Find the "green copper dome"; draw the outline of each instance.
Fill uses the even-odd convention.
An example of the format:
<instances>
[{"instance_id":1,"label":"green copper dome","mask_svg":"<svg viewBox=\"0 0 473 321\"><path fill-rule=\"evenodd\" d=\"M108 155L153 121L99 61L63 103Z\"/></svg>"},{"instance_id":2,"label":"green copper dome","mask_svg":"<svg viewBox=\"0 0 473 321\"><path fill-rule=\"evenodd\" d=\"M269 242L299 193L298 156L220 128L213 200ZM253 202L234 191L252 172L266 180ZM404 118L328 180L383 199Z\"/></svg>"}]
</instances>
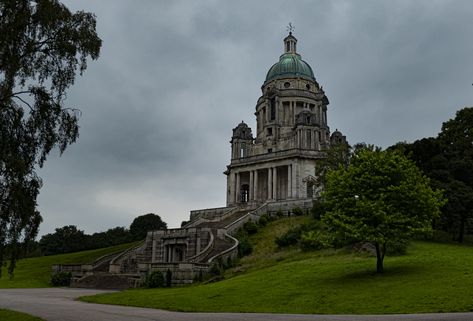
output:
<instances>
[{"instance_id":1,"label":"green copper dome","mask_svg":"<svg viewBox=\"0 0 473 321\"><path fill-rule=\"evenodd\" d=\"M308 78L312 80L315 80L314 74L309 64L302 60L300 55L296 53L289 53L284 54L280 56L280 60L271 67L268 72L266 78L265 82L278 78L287 77L297 77Z\"/></svg>"}]
</instances>

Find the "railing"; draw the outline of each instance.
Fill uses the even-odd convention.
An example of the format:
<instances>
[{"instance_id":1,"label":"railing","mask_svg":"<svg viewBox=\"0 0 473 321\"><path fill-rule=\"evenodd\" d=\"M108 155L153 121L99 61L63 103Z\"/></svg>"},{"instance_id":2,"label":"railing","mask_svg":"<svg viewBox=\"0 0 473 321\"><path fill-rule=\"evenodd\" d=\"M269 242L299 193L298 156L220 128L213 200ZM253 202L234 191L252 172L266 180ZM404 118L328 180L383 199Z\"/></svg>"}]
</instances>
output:
<instances>
[{"instance_id":1,"label":"railing","mask_svg":"<svg viewBox=\"0 0 473 321\"><path fill-rule=\"evenodd\" d=\"M232 258L236 256L238 251L237 248L239 244L239 241L235 238L225 232L224 235L226 237L231 239L234 243L231 247L212 257L208 260L208 263L212 263L213 260L219 257L225 256L227 254L231 252L236 252L232 254L231 253Z\"/></svg>"},{"instance_id":2,"label":"railing","mask_svg":"<svg viewBox=\"0 0 473 321\"><path fill-rule=\"evenodd\" d=\"M232 233L251 218L251 216L259 216L263 209L267 207L268 203L266 202L259 207L249 212L233 222L224 227L227 232L227 233L231 234Z\"/></svg>"},{"instance_id":3,"label":"railing","mask_svg":"<svg viewBox=\"0 0 473 321\"><path fill-rule=\"evenodd\" d=\"M133 251L135 251L139 249L141 247L147 244L146 243L145 241L136 246L128 249L119 254L114 258L110 261L110 270L108 271L116 273L119 272L119 267L120 265L116 263L119 259L123 258L124 256L129 254Z\"/></svg>"},{"instance_id":4,"label":"railing","mask_svg":"<svg viewBox=\"0 0 473 321\"><path fill-rule=\"evenodd\" d=\"M223 220L228 217L232 215L235 211L239 210L239 207L224 207L229 210L228 211L223 212L219 215L214 216L212 219L200 216L199 216L194 220L192 220L182 228L190 228L205 222L217 222Z\"/></svg>"},{"instance_id":5,"label":"railing","mask_svg":"<svg viewBox=\"0 0 473 321\"><path fill-rule=\"evenodd\" d=\"M192 210L190 213L190 219L192 222L195 218L199 218L199 217L208 219L212 219L216 217L221 216L230 211L234 209L234 207L220 207L218 208L212 208L196 210Z\"/></svg>"},{"instance_id":6,"label":"railing","mask_svg":"<svg viewBox=\"0 0 473 321\"><path fill-rule=\"evenodd\" d=\"M212 231L210 231L210 238L209 242L205 248L200 252L194 256L188 259L188 261L193 262L199 261L199 259L201 259L206 256L206 255L212 251L214 243L214 236Z\"/></svg>"},{"instance_id":7,"label":"railing","mask_svg":"<svg viewBox=\"0 0 473 321\"><path fill-rule=\"evenodd\" d=\"M303 157L316 158L320 158L324 157L325 153L323 152L308 149L306 150L298 148L289 149L262 154L245 157L236 159L232 159L231 165L235 165L242 164L249 162L254 162L266 160L281 157L279 158L286 157Z\"/></svg>"}]
</instances>

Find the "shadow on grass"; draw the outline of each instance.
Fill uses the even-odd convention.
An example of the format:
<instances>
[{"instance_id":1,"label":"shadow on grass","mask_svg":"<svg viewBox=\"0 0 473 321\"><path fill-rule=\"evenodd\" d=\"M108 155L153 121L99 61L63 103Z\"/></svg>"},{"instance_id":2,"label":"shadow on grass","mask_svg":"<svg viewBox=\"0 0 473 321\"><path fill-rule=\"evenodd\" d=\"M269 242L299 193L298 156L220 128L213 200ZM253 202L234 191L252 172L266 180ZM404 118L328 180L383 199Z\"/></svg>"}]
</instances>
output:
<instances>
[{"instance_id":1,"label":"shadow on grass","mask_svg":"<svg viewBox=\"0 0 473 321\"><path fill-rule=\"evenodd\" d=\"M410 279L423 275L425 272L425 267L417 265L395 265L393 266L388 266L384 268L384 272L380 273L376 273L374 265L372 268L364 268L360 270L344 273L340 271L340 274L326 279L321 282L329 285L332 284L354 284L362 282L380 280L394 280L406 277Z\"/></svg>"}]
</instances>

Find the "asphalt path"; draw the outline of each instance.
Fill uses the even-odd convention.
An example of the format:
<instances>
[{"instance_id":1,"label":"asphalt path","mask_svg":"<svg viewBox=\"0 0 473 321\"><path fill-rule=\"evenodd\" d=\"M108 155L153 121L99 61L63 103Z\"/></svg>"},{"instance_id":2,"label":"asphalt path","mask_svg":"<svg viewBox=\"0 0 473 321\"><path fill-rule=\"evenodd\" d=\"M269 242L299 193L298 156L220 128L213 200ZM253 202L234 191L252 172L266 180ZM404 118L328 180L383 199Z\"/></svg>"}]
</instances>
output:
<instances>
[{"instance_id":1,"label":"asphalt path","mask_svg":"<svg viewBox=\"0 0 473 321\"><path fill-rule=\"evenodd\" d=\"M0 289L0 308L5 308L23 312L38 316L48 321L172 321L238 321L242 320L255 321L280 321L284 320L297 321L400 321L473 321L473 313L414 314L392 315L371 315L367 316L347 315L312 315L290 314L244 313L189 313L175 312L153 309L87 303L74 300L78 297L111 291L83 289L55 288L44 288L42 289Z\"/></svg>"}]
</instances>

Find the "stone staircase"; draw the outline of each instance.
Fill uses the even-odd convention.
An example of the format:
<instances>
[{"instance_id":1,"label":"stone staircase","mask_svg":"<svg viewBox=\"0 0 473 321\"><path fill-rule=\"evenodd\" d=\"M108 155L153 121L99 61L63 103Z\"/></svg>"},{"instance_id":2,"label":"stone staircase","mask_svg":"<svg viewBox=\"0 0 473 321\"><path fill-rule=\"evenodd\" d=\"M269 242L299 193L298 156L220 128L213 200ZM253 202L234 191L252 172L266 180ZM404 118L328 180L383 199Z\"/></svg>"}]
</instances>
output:
<instances>
[{"instance_id":1,"label":"stone staircase","mask_svg":"<svg viewBox=\"0 0 473 321\"><path fill-rule=\"evenodd\" d=\"M149 232L144 242L125 251L104 256L98 259L91 265L80 265L80 273L76 266L55 266L55 271L76 269L71 286L78 287L112 289L121 289L139 286L149 272L156 271L171 272L173 285L191 284L195 279L210 271L211 265L218 261L224 262L237 256L238 241L230 235L245 222L250 219L256 219L254 214L255 208L234 208L220 208L216 211L201 210L199 215L194 215L193 220L182 228L154 231Z\"/></svg>"}]
</instances>

